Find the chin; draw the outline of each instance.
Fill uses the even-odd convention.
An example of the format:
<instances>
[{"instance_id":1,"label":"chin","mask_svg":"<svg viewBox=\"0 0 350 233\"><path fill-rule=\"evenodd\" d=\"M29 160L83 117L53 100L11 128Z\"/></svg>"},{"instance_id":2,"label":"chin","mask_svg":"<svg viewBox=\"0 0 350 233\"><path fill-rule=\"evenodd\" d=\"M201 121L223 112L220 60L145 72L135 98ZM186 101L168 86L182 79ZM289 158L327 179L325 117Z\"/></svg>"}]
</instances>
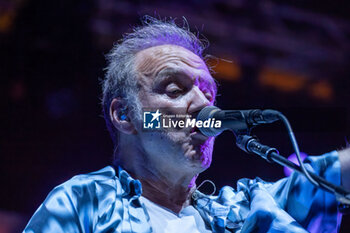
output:
<instances>
[{"instance_id":1,"label":"chin","mask_svg":"<svg viewBox=\"0 0 350 233\"><path fill-rule=\"evenodd\" d=\"M201 145L196 148L196 156L193 157L197 158L193 161L195 163L195 167L198 167L199 172L202 172L209 168L211 164L212 160L213 146L214 138L210 139L208 139L205 143Z\"/></svg>"}]
</instances>

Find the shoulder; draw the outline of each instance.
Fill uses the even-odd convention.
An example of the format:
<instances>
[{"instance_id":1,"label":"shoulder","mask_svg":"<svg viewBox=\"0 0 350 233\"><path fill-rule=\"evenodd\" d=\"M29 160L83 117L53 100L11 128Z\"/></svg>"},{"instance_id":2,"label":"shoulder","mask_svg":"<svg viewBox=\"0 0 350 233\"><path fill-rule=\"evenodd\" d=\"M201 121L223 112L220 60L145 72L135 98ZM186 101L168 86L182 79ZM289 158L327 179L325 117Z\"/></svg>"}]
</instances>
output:
<instances>
[{"instance_id":1,"label":"shoulder","mask_svg":"<svg viewBox=\"0 0 350 233\"><path fill-rule=\"evenodd\" d=\"M114 197L117 192L121 192L121 186L119 181L115 174L115 170L111 166L107 166L107 167L92 173L76 175L67 181L59 185L52 190L45 201L45 202L49 202L51 200L64 199L68 199L71 204L76 205L82 201L88 202L87 201L99 200L109 195L114 195Z\"/></svg>"},{"instance_id":2,"label":"shoulder","mask_svg":"<svg viewBox=\"0 0 350 233\"><path fill-rule=\"evenodd\" d=\"M56 187L66 187L77 188L87 186L92 186L96 184L97 183L104 183L109 184L107 183L115 184L115 183L117 179L115 171L112 166L108 166L104 168L97 171L85 174L76 175L67 181Z\"/></svg>"},{"instance_id":3,"label":"shoulder","mask_svg":"<svg viewBox=\"0 0 350 233\"><path fill-rule=\"evenodd\" d=\"M35 213L29 222L24 232L92 232L99 217L109 213L112 208L109 208L118 196L116 193L121 191L121 186L119 181L115 174L115 170L109 166L98 171L87 174L78 175L58 186L53 189L45 200Z\"/></svg>"},{"instance_id":4,"label":"shoulder","mask_svg":"<svg viewBox=\"0 0 350 233\"><path fill-rule=\"evenodd\" d=\"M82 186L86 185L91 186L100 183L104 183L109 184L107 183L115 184L115 183L117 179L115 171L113 167L109 166L106 167L101 169L97 171L85 174L76 175L69 180L59 186L67 186L65 187L74 186Z\"/></svg>"}]
</instances>

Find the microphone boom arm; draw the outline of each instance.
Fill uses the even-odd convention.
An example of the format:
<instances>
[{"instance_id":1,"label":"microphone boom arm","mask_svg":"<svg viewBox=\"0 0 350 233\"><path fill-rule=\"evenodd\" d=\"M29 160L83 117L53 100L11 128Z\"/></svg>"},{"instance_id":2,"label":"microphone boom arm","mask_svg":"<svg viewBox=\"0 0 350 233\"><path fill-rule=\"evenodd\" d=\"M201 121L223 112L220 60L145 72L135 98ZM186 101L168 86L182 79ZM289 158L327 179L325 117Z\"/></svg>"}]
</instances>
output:
<instances>
[{"instance_id":1,"label":"microphone boom arm","mask_svg":"<svg viewBox=\"0 0 350 233\"><path fill-rule=\"evenodd\" d=\"M258 155L270 162L275 162L279 164L290 168L299 173L305 175L300 167L279 154L277 150L268 146L262 144L255 138L251 136L247 135L238 135L236 139L236 143L239 148L246 152ZM350 210L350 193L342 187L333 184L329 182L323 178L312 172L308 171L309 175L318 182L320 188L321 188L336 195L337 200L343 205L339 205L339 210L344 213L344 212L348 213Z\"/></svg>"}]
</instances>

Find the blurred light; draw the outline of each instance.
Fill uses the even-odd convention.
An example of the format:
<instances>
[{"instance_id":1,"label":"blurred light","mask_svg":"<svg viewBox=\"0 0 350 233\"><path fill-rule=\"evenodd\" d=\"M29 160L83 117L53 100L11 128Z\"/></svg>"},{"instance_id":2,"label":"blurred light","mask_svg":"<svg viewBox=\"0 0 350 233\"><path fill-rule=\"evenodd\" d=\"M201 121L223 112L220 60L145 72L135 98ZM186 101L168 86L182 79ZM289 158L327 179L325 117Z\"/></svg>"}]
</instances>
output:
<instances>
[{"instance_id":1,"label":"blurred light","mask_svg":"<svg viewBox=\"0 0 350 233\"><path fill-rule=\"evenodd\" d=\"M0 233L12 233L21 232L24 228L26 224L27 219L26 216L24 216L20 214L15 212L11 212L3 210L0 210Z\"/></svg>"},{"instance_id":2,"label":"blurred light","mask_svg":"<svg viewBox=\"0 0 350 233\"><path fill-rule=\"evenodd\" d=\"M207 62L207 64L211 67L214 72L218 74L218 78L225 80L233 81L237 81L240 79L241 75L241 70L239 66L235 63L229 60L221 59L209 59Z\"/></svg>"},{"instance_id":3,"label":"blurred light","mask_svg":"<svg viewBox=\"0 0 350 233\"><path fill-rule=\"evenodd\" d=\"M24 99L26 95L26 88L23 82L24 81L18 81L14 83L10 86L9 94L12 100L14 100L16 102Z\"/></svg>"},{"instance_id":4,"label":"blurred light","mask_svg":"<svg viewBox=\"0 0 350 233\"><path fill-rule=\"evenodd\" d=\"M0 13L0 33L5 33L9 31L13 24L14 18L14 13L11 11L6 11L8 12L4 12Z\"/></svg>"},{"instance_id":5,"label":"blurred light","mask_svg":"<svg viewBox=\"0 0 350 233\"><path fill-rule=\"evenodd\" d=\"M14 25L15 19L20 8L26 0L17 0L15 1L0 1L0 33L5 33L9 32Z\"/></svg>"},{"instance_id":6,"label":"blurred light","mask_svg":"<svg viewBox=\"0 0 350 233\"><path fill-rule=\"evenodd\" d=\"M325 100L329 100L333 98L333 90L329 82L325 80L321 80L313 84L309 87L310 95L314 97L315 98Z\"/></svg>"},{"instance_id":7,"label":"blurred light","mask_svg":"<svg viewBox=\"0 0 350 233\"><path fill-rule=\"evenodd\" d=\"M305 86L306 82L306 77L299 75L288 73L283 71L275 70L267 68L264 68L261 73L259 79L260 83L264 86L266 86L273 87L282 91L289 92L299 91L300 90Z\"/></svg>"},{"instance_id":8,"label":"blurred light","mask_svg":"<svg viewBox=\"0 0 350 233\"><path fill-rule=\"evenodd\" d=\"M288 160L289 160L294 163L294 164L299 165L297 158L295 153L291 154L288 158ZM284 173L286 176L290 176L290 175L293 171L293 170L287 167L284 167ZM302 161L307 157L307 154L306 153L300 152L300 156Z\"/></svg>"}]
</instances>

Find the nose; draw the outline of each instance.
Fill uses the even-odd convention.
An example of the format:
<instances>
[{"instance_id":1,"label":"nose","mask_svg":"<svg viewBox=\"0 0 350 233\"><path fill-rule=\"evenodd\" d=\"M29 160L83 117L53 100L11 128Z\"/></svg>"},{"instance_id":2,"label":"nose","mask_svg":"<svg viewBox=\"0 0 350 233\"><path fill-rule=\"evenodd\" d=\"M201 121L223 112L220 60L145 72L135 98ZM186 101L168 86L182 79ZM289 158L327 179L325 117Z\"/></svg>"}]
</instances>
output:
<instances>
[{"instance_id":1,"label":"nose","mask_svg":"<svg viewBox=\"0 0 350 233\"><path fill-rule=\"evenodd\" d=\"M193 86L193 89L192 89L189 103L187 112L191 114L191 113L195 113L200 111L203 108L212 104L210 102L207 98L204 93L200 90L198 86Z\"/></svg>"}]
</instances>

